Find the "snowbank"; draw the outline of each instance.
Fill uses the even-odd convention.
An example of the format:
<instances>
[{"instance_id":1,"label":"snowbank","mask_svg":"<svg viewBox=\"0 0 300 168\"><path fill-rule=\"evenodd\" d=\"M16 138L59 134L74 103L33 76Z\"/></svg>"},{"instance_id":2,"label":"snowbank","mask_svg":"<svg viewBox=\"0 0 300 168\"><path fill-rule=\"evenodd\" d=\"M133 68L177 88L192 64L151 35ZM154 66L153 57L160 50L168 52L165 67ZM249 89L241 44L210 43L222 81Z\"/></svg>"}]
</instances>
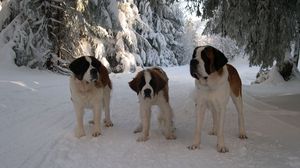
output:
<instances>
[{"instance_id":1,"label":"snowbank","mask_svg":"<svg viewBox=\"0 0 300 168\"><path fill-rule=\"evenodd\" d=\"M195 115L192 101L190 96L194 88L194 83L189 74L189 66L164 68L169 77L170 95L170 102L174 111L177 139L173 141L166 140L159 129L156 118L158 108L153 108L150 133L150 138L147 142L141 143L136 142L137 135L132 133L139 121L139 114L136 94L130 90L128 83L136 74L127 73L110 75L113 83L113 89L111 105L111 116L115 127L103 129L103 135L97 138L93 138L90 133L92 127L86 122L92 118L91 111L87 110L85 117L85 127L88 136L78 139L74 137L75 115L69 93L68 77L43 71L22 68L18 68L10 63L8 58L7 65L13 69L0 65L0 142L0 158L1 168L21 167L26 168L38 167L57 168L75 168L79 167L94 168L102 167L113 168L120 167L124 168L141 167L161 167L180 168L184 167L237 168L271 167L276 168L298 168L300 164L300 151L299 147L300 131L299 123L300 111L295 108L286 109L282 107L276 107L260 100L255 96L272 96L274 103L278 100L275 95L279 94L284 95L294 94L299 87L300 81L294 81L279 85L244 85L244 104L246 128L249 139L245 141L238 140L238 133L237 114L231 101L227 108L225 127L225 142L229 148L229 153L221 154L216 151L216 137L208 135L211 125L211 113L206 113L201 150L189 151L186 147L192 143L195 124ZM243 66L243 62L236 60L234 64L241 73L243 82L253 79L257 69ZM281 97L290 107L295 106L295 102L287 100L295 97ZM1 62L3 57L4 50L1 50Z\"/></svg>"}]
</instances>

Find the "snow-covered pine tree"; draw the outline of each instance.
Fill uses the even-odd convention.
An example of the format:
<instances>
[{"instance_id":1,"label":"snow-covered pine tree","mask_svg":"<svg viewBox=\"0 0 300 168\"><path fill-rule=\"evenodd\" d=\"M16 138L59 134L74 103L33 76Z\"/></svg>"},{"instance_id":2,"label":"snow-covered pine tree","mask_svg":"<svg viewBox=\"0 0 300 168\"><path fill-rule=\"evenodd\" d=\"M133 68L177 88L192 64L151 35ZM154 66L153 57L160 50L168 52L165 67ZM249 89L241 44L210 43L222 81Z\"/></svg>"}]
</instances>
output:
<instances>
[{"instance_id":1,"label":"snow-covered pine tree","mask_svg":"<svg viewBox=\"0 0 300 168\"><path fill-rule=\"evenodd\" d=\"M137 66L148 66L159 65L166 66L182 64L185 56L185 48L180 42L183 35L184 28L182 15L175 5L171 5L164 1L144 0L136 1L130 0L126 1L104 0L77 0L75 4L70 1L66 1L67 6L73 6L66 10L67 36L64 49L66 49L65 55L76 56L89 54L94 55L103 62L114 72L134 71Z\"/></svg>"},{"instance_id":2,"label":"snow-covered pine tree","mask_svg":"<svg viewBox=\"0 0 300 168\"><path fill-rule=\"evenodd\" d=\"M183 64L185 64L189 63L192 58L193 51L194 49L197 45L197 33L196 31L197 29L193 19L190 18L186 20L185 25L185 34L183 38L183 44L186 49L185 54L186 52L186 57L184 57L183 62Z\"/></svg>"},{"instance_id":3,"label":"snow-covered pine tree","mask_svg":"<svg viewBox=\"0 0 300 168\"><path fill-rule=\"evenodd\" d=\"M15 40L16 46L13 48L16 54L15 63L19 66L24 66L22 65L28 66L32 68L42 68L42 67L48 58L50 53L49 50L52 46L48 34L48 22L51 18L51 16L47 17L46 14L47 10L49 10L49 0L42 1L38 1L24 0L20 4L20 11L22 11L20 15L20 19L22 23L16 32L18 34Z\"/></svg>"},{"instance_id":4,"label":"snow-covered pine tree","mask_svg":"<svg viewBox=\"0 0 300 168\"><path fill-rule=\"evenodd\" d=\"M183 35L184 29L183 16L178 7L170 5L168 2L157 0L140 0L135 2L140 12L140 18L135 25L135 30L138 34L139 48L139 55L141 55L142 62L145 66L158 65L162 66L177 65L186 63L184 60L186 50L181 42Z\"/></svg>"},{"instance_id":5,"label":"snow-covered pine tree","mask_svg":"<svg viewBox=\"0 0 300 168\"><path fill-rule=\"evenodd\" d=\"M62 10L62 0L12 0L4 2L9 5L7 5L0 11L0 15L7 15L5 22L1 22L2 25L1 36L4 36L6 40L2 42L4 45L9 44L15 54L14 60L16 65L21 66L27 66L33 68L38 68L43 69L47 68L62 73L67 73L66 69L62 68L63 66L63 60L59 59L54 51L55 43L52 41L56 38L56 33L60 31L56 29L58 28L60 24L58 11Z\"/></svg>"},{"instance_id":6,"label":"snow-covered pine tree","mask_svg":"<svg viewBox=\"0 0 300 168\"><path fill-rule=\"evenodd\" d=\"M300 0L282 1L263 0L259 1L245 0L244 1L234 0L229 1L223 0L188 0L193 8L201 12L199 2L203 2L203 12L201 13L204 19L208 19L210 20L207 25L206 33L219 33L223 36L228 36L236 40L240 46L245 46L245 50L249 55L250 65L259 65L263 68L267 68L274 65L273 64L275 60L280 68L282 63L285 62L291 58L290 47L292 42L298 41L297 36L300 33L296 31L297 19L298 21L300 16L299 7ZM294 51L299 51L299 45L294 45Z\"/></svg>"},{"instance_id":7,"label":"snow-covered pine tree","mask_svg":"<svg viewBox=\"0 0 300 168\"><path fill-rule=\"evenodd\" d=\"M16 12L18 16L9 15L18 22L0 22L7 29L14 27L13 32L7 33L1 33L7 35L7 39L14 39L12 48L16 54L15 63L20 66L28 66L32 68L45 68L65 73L66 62L70 62L75 58L84 55L92 55L101 60L104 65L114 72L135 71L137 66L151 66L155 65L168 66L184 64L185 49L181 41L184 31L183 18L180 10L169 1L147 0L136 1L132 0L123 1L117 0L23 0L11 0L11 2L17 2ZM0 10L1 15L4 10Z\"/></svg>"}]
</instances>

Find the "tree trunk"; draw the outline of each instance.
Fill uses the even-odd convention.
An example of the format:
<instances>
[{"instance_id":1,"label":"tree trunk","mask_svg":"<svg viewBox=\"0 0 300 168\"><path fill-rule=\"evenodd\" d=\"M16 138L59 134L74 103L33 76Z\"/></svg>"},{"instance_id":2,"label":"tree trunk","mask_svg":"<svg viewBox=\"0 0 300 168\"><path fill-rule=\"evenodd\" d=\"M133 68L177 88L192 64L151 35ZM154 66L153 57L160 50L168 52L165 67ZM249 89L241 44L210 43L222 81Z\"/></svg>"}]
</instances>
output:
<instances>
[{"instance_id":1,"label":"tree trunk","mask_svg":"<svg viewBox=\"0 0 300 168\"><path fill-rule=\"evenodd\" d=\"M281 63L277 63L277 66L276 64L279 73L280 73L284 80L287 81L291 79L293 71L293 66L295 65L290 59L288 60L287 60Z\"/></svg>"},{"instance_id":2,"label":"tree trunk","mask_svg":"<svg viewBox=\"0 0 300 168\"><path fill-rule=\"evenodd\" d=\"M297 25L296 39L294 53L293 59L294 59L295 66L298 67L299 60L300 44L300 20L298 20Z\"/></svg>"}]
</instances>

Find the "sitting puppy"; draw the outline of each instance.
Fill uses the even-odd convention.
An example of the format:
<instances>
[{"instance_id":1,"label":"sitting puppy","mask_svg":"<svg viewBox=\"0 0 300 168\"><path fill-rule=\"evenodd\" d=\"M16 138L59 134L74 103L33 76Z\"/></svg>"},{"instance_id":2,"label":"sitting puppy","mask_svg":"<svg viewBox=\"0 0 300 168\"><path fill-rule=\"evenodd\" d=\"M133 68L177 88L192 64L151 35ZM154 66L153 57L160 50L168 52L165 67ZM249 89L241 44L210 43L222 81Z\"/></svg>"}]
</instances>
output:
<instances>
[{"instance_id":1,"label":"sitting puppy","mask_svg":"<svg viewBox=\"0 0 300 168\"><path fill-rule=\"evenodd\" d=\"M199 148L201 140L200 141L201 133L201 129L206 109L210 109L212 111L213 121L213 126L212 130L210 134L217 135L217 150L223 153L228 152L228 148L224 144L224 117L226 109L227 104L230 96L232 99L238 112L239 130L239 139L245 139L247 138L244 126L243 101L242 100L242 85L241 80L237 71L233 66L227 63L228 61L224 54L215 48L210 46L201 46L194 49L192 60L190 62L190 73L193 78L195 78L196 94L195 100L196 102L196 128L195 132L194 141L192 145L187 148L194 150L193 149Z\"/></svg>"},{"instance_id":2,"label":"sitting puppy","mask_svg":"<svg viewBox=\"0 0 300 168\"><path fill-rule=\"evenodd\" d=\"M163 126L166 139L177 139L174 133L173 122L173 113L171 108L169 104L168 83L168 78L165 72L160 68L156 67L141 71L137 74L133 80L129 82L130 88L137 93L139 101L140 107L140 112L141 122L134 132L135 133L142 132L142 135L136 141L144 141L148 140L149 136L149 132L151 113L151 105L158 105L160 109L160 113L158 117L159 123Z\"/></svg>"},{"instance_id":3,"label":"sitting puppy","mask_svg":"<svg viewBox=\"0 0 300 168\"><path fill-rule=\"evenodd\" d=\"M69 66L70 70L73 72L70 78L70 83L71 99L73 103L76 114L77 120L77 127L75 131L75 136L79 138L86 135L85 134L83 123L84 108L91 108L93 111L93 120L94 126L92 134L93 138L101 135L100 123L101 119L101 112L103 108L105 112L105 118L104 122L106 127L114 126L110 118L110 95L112 87L111 81L109 77L107 69L101 64L101 62L94 57L90 56L84 56L74 60Z\"/></svg>"}]
</instances>

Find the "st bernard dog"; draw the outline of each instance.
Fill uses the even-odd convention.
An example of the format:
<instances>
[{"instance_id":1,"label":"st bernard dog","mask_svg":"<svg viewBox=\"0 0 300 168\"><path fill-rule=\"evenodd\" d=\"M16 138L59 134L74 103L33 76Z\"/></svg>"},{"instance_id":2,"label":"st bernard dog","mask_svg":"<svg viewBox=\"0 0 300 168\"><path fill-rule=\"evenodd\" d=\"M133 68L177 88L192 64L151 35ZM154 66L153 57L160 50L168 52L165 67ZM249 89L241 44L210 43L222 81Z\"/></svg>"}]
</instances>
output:
<instances>
[{"instance_id":1,"label":"st bernard dog","mask_svg":"<svg viewBox=\"0 0 300 168\"><path fill-rule=\"evenodd\" d=\"M104 122L106 127L114 126L110 118L110 95L112 87L111 81L109 77L107 69L101 63L101 62L94 57L90 56L83 56L76 59L69 65L69 68L72 72L70 79L70 85L71 99L73 103L76 114L77 120L77 126L75 130L75 136L79 138L85 135L83 120L84 110L86 108L91 108L93 112L93 120L90 122L94 124L93 127L92 136L95 137L101 135L100 120L101 122L101 112L103 108L105 112L105 117Z\"/></svg>"},{"instance_id":2,"label":"st bernard dog","mask_svg":"<svg viewBox=\"0 0 300 168\"><path fill-rule=\"evenodd\" d=\"M196 127L194 136L194 140L192 145L187 147L192 150L196 149L200 147L201 139L201 129L203 122L205 112L208 108L212 112L213 122L213 126L210 135L217 135L217 151L223 153L227 152L229 151L224 142L224 117L227 105L229 100L229 96L231 97L236 108L238 113L239 135L239 139L247 139L244 124L243 104L242 97L242 85L241 80L237 71L231 64L227 64L228 60L222 52L215 48L211 46L200 46L195 48L193 54L192 59L190 62L190 73L193 78L195 78L196 96L195 95L196 111Z\"/></svg>"},{"instance_id":3,"label":"st bernard dog","mask_svg":"<svg viewBox=\"0 0 300 168\"><path fill-rule=\"evenodd\" d=\"M173 126L173 112L171 107L169 103L168 84L168 78L166 74L162 69L158 67L154 67L140 71L134 78L129 84L130 88L137 93L139 101L140 114L141 122L137 128L135 129L134 133L142 132L140 136L137 140L138 142L143 141L147 141L149 138L149 133L151 113L151 107L157 104L160 109L160 113L158 116L159 125L163 128L163 132L167 140L168 139L176 139Z\"/></svg>"}]
</instances>

